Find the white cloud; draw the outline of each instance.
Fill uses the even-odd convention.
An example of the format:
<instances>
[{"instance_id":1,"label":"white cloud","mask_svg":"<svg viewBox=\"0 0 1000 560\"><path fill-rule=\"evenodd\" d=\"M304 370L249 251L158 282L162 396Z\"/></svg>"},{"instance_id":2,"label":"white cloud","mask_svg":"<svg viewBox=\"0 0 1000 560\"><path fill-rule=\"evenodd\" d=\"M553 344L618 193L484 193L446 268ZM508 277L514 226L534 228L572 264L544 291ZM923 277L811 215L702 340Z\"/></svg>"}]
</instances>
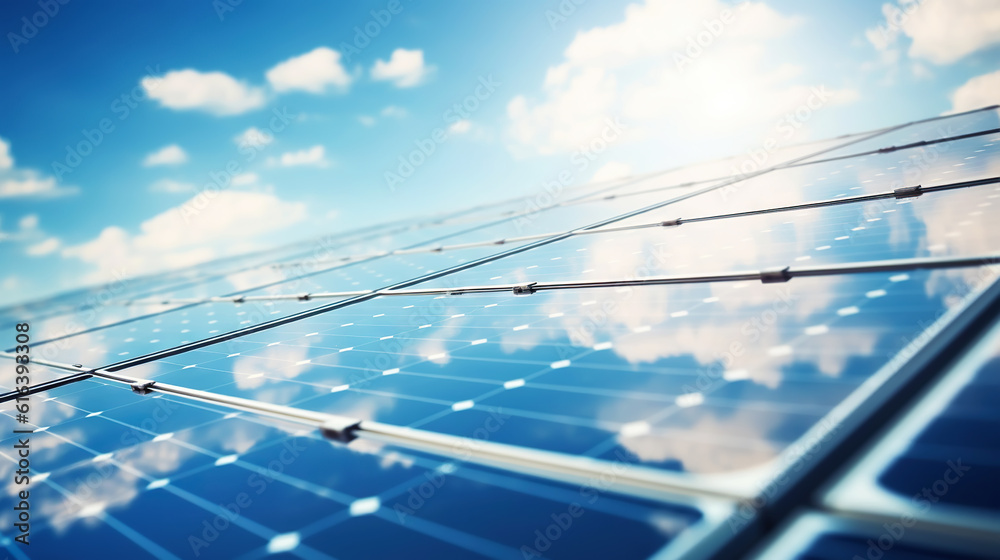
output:
<instances>
[{"instance_id":1,"label":"white cloud","mask_svg":"<svg viewBox=\"0 0 1000 560\"><path fill-rule=\"evenodd\" d=\"M74 187L59 187L53 177L42 178L30 170L23 173L23 178L19 179L13 178L0 180L0 198L53 198L77 193L78 189Z\"/></svg>"},{"instance_id":2,"label":"white cloud","mask_svg":"<svg viewBox=\"0 0 1000 560\"><path fill-rule=\"evenodd\" d=\"M10 144L2 138L0 138L0 170L12 169L14 162L10 152Z\"/></svg>"},{"instance_id":3,"label":"white cloud","mask_svg":"<svg viewBox=\"0 0 1000 560\"><path fill-rule=\"evenodd\" d=\"M937 64L950 64L970 54L1000 43L1000 5L994 0L924 0L920 2L900 1L896 4L887 3L882 5L882 20L879 25L866 31L866 37L877 50L892 53L897 47L902 34L912 40L907 54L912 58L924 59Z\"/></svg>"},{"instance_id":4,"label":"white cloud","mask_svg":"<svg viewBox=\"0 0 1000 560\"><path fill-rule=\"evenodd\" d=\"M468 132L472 129L472 122L467 119L462 119L451 124L448 128L448 134L464 134Z\"/></svg>"},{"instance_id":5,"label":"white cloud","mask_svg":"<svg viewBox=\"0 0 1000 560\"><path fill-rule=\"evenodd\" d=\"M251 127L240 134L234 137L234 142L241 147L247 146L257 148L261 148L270 144L274 141L274 135L269 132L261 130L255 127Z\"/></svg>"},{"instance_id":6,"label":"white cloud","mask_svg":"<svg viewBox=\"0 0 1000 560\"><path fill-rule=\"evenodd\" d=\"M375 118L367 115L358 115L358 121L363 125L367 127L375 126L376 122Z\"/></svg>"},{"instance_id":7,"label":"white cloud","mask_svg":"<svg viewBox=\"0 0 1000 560\"><path fill-rule=\"evenodd\" d=\"M779 13L762 2L746 2L736 6L717 0L650 0L627 6L623 22L579 32L566 49L564 61L549 68L542 85L542 98L536 99L517 94L507 105L512 150L548 154L573 151L601 134L610 118L619 117L626 126L625 140L642 138L667 144L679 138L703 139L763 128L807 102L817 85L801 81L802 68L781 63L768 49L778 39L799 24L801 19ZM824 103L845 103L857 97L856 92L831 90Z\"/></svg>"},{"instance_id":8,"label":"white cloud","mask_svg":"<svg viewBox=\"0 0 1000 560\"><path fill-rule=\"evenodd\" d=\"M53 237L28 247L25 252L30 256L42 256L50 254L58 250L61 246L59 239Z\"/></svg>"},{"instance_id":9,"label":"white cloud","mask_svg":"<svg viewBox=\"0 0 1000 560\"><path fill-rule=\"evenodd\" d=\"M188 155L178 144L171 144L147 155L144 159L142 165L148 167L162 165L176 165L184 163L188 160Z\"/></svg>"},{"instance_id":10,"label":"white cloud","mask_svg":"<svg viewBox=\"0 0 1000 560\"><path fill-rule=\"evenodd\" d=\"M197 188L195 184L187 182L178 181L166 178L157 181L150 185L150 190L155 192L176 193L187 193L196 191Z\"/></svg>"},{"instance_id":11,"label":"white cloud","mask_svg":"<svg viewBox=\"0 0 1000 560\"><path fill-rule=\"evenodd\" d=\"M39 223L39 219L37 214L30 214L20 218L19 225L21 229L29 230L37 228Z\"/></svg>"},{"instance_id":12,"label":"white cloud","mask_svg":"<svg viewBox=\"0 0 1000 560\"><path fill-rule=\"evenodd\" d=\"M382 109L380 113L383 117L403 118L408 114L406 110L398 106L390 105Z\"/></svg>"},{"instance_id":13,"label":"white cloud","mask_svg":"<svg viewBox=\"0 0 1000 560\"><path fill-rule=\"evenodd\" d=\"M396 87L403 88L413 87L421 83L433 68L425 65L423 51L419 49L409 50L400 48L393 51L388 61L378 59L371 70L371 75L374 80L383 81L391 81Z\"/></svg>"},{"instance_id":14,"label":"white cloud","mask_svg":"<svg viewBox=\"0 0 1000 560\"><path fill-rule=\"evenodd\" d=\"M980 108L991 105L1000 104L1000 70L994 72L974 77L958 88L951 94L952 108L951 112L961 112Z\"/></svg>"},{"instance_id":15,"label":"white cloud","mask_svg":"<svg viewBox=\"0 0 1000 560\"><path fill-rule=\"evenodd\" d=\"M350 85L352 79L341 63L341 53L326 47L319 47L305 54L291 58L271 68L266 74L267 79L275 90L279 92L298 90L319 94L325 92L328 86L334 86L343 89Z\"/></svg>"},{"instance_id":16,"label":"white cloud","mask_svg":"<svg viewBox=\"0 0 1000 560\"><path fill-rule=\"evenodd\" d=\"M317 145L307 149L294 152L289 152L283 153L280 157L280 165L287 167L294 166L311 165L321 167L325 167L328 163L325 158L325 148L321 145Z\"/></svg>"},{"instance_id":17,"label":"white cloud","mask_svg":"<svg viewBox=\"0 0 1000 560\"><path fill-rule=\"evenodd\" d=\"M150 98L158 100L162 106L176 110L198 110L219 116L236 115L262 107L266 100L262 88L253 87L222 72L201 72L191 69L169 71L162 77L145 76L140 83Z\"/></svg>"},{"instance_id":18,"label":"white cloud","mask_svg":"<svg viewBox=\"0 0 1000 560\"><path fill-rule=\"evenodd\" d=\"M9 198L53 198L77 193L79 189L75 187L64 187L58 186L56 178L45 176L33 169L16 168L11 153L11 144L0 137L0 199Z\"/></svg>"},{"instance_id":19,"label":"white cloud","mask_svg":"<svg viewBox=\"0 0 1000 560\"><path fill-rule=\"evenodd\" d=\"M118 226L110 226L104 229L97 238L79 245L64 248L61 253L64 257L75 258L94 265L96 269L85 281L100 281L116 271L125 271L131 275L191 265L232 253L238 241L244 249L257 238L300 222L306 218L306 207L303 203L283 201L271 194L240 191L220 191L211 198L206 198L204 193L199 193L178 207L172 208L141 223L139 234L133 235Z\"/></svg>"}]
</instances>

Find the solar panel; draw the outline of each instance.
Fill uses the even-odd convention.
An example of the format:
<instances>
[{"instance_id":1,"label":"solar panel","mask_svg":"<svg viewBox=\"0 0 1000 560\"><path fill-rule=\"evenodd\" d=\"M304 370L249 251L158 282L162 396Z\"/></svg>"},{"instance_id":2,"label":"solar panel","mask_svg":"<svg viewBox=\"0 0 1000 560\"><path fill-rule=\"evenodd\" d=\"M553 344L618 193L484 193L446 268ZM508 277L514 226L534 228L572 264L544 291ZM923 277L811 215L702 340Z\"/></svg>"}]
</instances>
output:
<instances>
[{"instance_id":1,"label":"solar panel","mask_svg":"<svg viewBox=\"0 0 1000 560\"><path fill-rule=\"evenodd\" d=\"M911 501L918 499L923 506L912 514L919 519L927 518L961 532L977 527L983 531L994 531L1000 521L1000 495L994 482L997 474L1000 419L994 400L1000 389L1000 327L995 326L973 350L959 362L887 433L880 437L874 447L828 495L827 502L839 509L891 512L910 508Z\"/></svg>"},{"instance_id":2,"label":"solar panel","mask_svg":"<svg viewBox=\"0 0 1000 560\"><path fill-rule=\"evenodd\" d=\"M420 220L405 220L135 279L111 294L106 286L0 310L0 322L32 320L32 508L36 513L31 550L12 541L16 510L0 510L0 545L12 558L57 557L70 547L82 557L258 557L359 558L411 555L439 558L738 557L767 537L761 557L830 557L853 552L880 532L846 515L882 521L946 455L964 457L984 482L948 492L896 554L981 554L981 549L945 541L964 531L980 541L995 540L995 493L987 481L995 472L995 345L971 353L920 401L945 353L965 351L996 307L998 238L990 217L998 196L996 110L990 109L781 149L747 174L743 155L680 169L555 190ZM9 445L22 424L10 408L1 415ZM0 476L12 476L18 457L0 446ZM904 405L914 410L875 443L873 439ZM841 481L832 476L853 456L863 457ZM17 395L10 383L0 400L11 403Z\"/></svg>"}]
</instances>

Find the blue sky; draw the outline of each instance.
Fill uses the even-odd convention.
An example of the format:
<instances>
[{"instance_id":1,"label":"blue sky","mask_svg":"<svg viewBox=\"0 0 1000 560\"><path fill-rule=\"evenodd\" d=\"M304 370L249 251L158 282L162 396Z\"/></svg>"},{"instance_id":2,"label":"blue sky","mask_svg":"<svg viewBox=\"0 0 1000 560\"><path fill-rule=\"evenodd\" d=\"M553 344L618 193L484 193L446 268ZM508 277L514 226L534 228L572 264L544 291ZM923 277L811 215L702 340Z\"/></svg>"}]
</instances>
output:
<instances>
[{"instance_id":1,"label":"blue sky","mask_svg":"<svg viewBox=\"0 0 1000 560\"><path fill-rule=\"evenodd\" d=\"M737 4L711 0L445 2L169 2L90 3L37 0L4 2L0 24L6 38L0 50L0 244L0 304L28 300L81 286L111 281L117 271L135 275L365 225L535 193L566 169L575 183L650 171L742 152L775 135L784 116L810 102L818 105L783 143L802 142L1000 102L1000 8L991 0L804 3L780 0ZM612 125L623 131L605 149L582 162L580 150ZM400 157L421 163L400 170ZM429 155L411 157L422 146Z\"/></svg>"}]
</instances>

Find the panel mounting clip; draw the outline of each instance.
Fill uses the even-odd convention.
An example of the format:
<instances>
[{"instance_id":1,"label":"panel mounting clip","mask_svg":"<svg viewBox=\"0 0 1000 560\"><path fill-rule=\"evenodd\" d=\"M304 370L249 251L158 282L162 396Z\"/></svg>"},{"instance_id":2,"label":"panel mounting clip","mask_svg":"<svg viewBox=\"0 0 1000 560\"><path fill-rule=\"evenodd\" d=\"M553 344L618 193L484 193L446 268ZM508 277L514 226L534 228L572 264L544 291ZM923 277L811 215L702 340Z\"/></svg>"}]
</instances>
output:
<instances>
[{"instance_id":1,"label":"panel mounting clip","mask_svg":"<svg viewBox=\"0 0 1000 560\"><path fill-rule=\"evenodd\" d=\"M670 220L663 221L659 224L663 227L670 227L679 226L682 222L682 218L678 218Z\"/></svg>"},{"instance_id":2,"label":"panel mounting clip","mask_svg":"<svg viewBox=\"0 0 1000 560\"><path fill-rule=\"evenodd\" d=\"M529 295L535 293L536 289L534 287L538 282L532 282L530 283L513 286L512 291L514 295Z\"/></svg>"},{"instance_id":3,"label":"panel mounting clip","mask_svg":"<svg viewBox=\"0 0 1000 560\"><path fill-rule=\"evenodd\" d=\"M131 392L141 395L146 395L152 392L152 387L157 382L150 380L138 380L130 384Z\"/></svg>"},{"instance_id":4,"label":"panel mounting clip","mask_svg":"<svg viewBox=\"0 0 1000 560\"><path fill-rule=\"evenodd\" d=\"M893 194L896 199L900 199L916 197L921 196L924 192L920 184L915 186L898 188L893 191Z\"/></svg>"},{"instance_id":5,"label":"panel mounting clip","mask_svg":"<svg viewBox=\"0 0 1000 560\"><path fill-rule=\"evenodd\" d=\"M778 269L769 269L760 272L760 278L763 284L780 283L785 283L791 279L790 266Z\"/></svg>"},{"instance_id":6,"label":"panel mounting clip","mask_svg":"<svg viewBox=\"0 0 1000 560\"><path fill-rule=\"evenodd\" d=\"M335 415L329 415L327 419L320 425L320 432L325 438L346 443L354 440L357 436L355 432L360 428L361 420L359 419Z\"/></svg>"}]
</instances>

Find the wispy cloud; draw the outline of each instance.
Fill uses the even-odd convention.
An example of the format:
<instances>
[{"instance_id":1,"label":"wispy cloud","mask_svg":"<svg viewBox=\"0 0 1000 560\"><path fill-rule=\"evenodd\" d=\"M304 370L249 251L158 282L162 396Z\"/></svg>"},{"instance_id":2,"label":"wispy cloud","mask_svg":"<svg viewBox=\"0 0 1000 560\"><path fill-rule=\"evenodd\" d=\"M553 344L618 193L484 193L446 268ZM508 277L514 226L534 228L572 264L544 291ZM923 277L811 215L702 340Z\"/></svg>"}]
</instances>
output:
<instances>
[{"instance_id":1,"label":"wispy cloud","mask_svg":"<svg viewBox=\"0 0 1000 560\"><path fill-rule=\"evenodd\" d=\"M372 79L379 81L389 81L399 88L407 88L416 86L422 83L428 75L434 68L425 64L423 51L419 49L409 50L400 48L393 51L388 61L378 59L371 70Z\"/></svg>"},{"instance_id":2,"label":"wispy cloud","mask_svg":"<svg viewBox=\"0 0 1000 560\"><path fill-rule=\"evenodd\" d=\"M149 167L163 165L178 165L188 161L188 155L181 147L176 144L171 144L147 155L142 162L143 166Z\"/></svg>"}]
</instances>

